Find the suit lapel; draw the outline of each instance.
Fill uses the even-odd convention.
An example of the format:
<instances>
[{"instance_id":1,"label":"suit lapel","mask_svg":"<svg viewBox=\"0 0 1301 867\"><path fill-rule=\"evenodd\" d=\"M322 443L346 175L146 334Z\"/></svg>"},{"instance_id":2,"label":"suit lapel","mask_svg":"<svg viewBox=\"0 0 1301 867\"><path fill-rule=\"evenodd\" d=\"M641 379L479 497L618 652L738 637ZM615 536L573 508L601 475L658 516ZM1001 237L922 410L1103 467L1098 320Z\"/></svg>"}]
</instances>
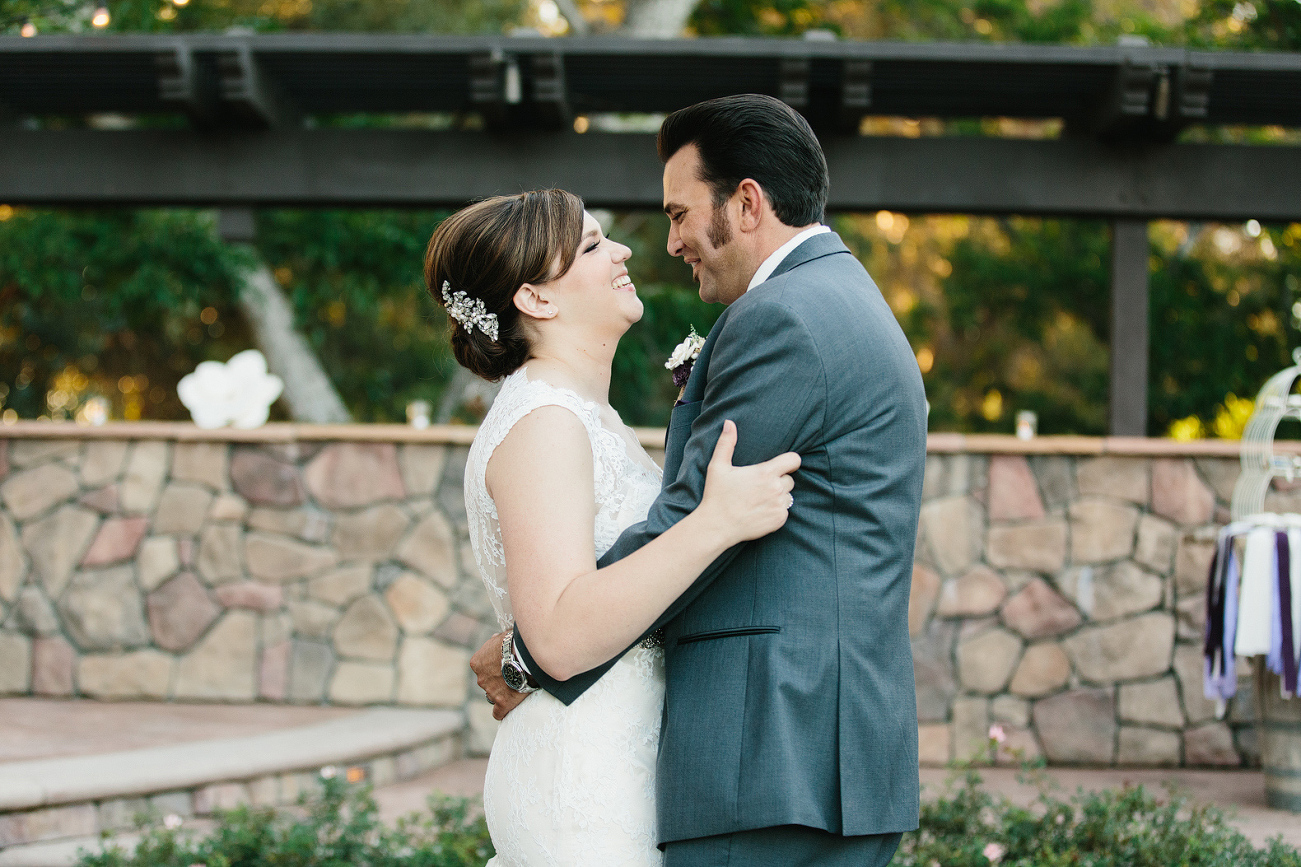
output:
<instances>
[{"instance_id":1,"label":"suit lapel","mask_svg":"<svg viewBox=\"0 0 1301 867\"><path fill-rule=\"evenodd\" d=\"M684 388L681 400L685 404L693 403L702 400L707 376L704 372L707 368L710 355L718 333L721 331L721 325L731 308L727 308L720 316L713 327L707 335L698 357L693 364L692 371Z\"/></svg>"}]
</instances>

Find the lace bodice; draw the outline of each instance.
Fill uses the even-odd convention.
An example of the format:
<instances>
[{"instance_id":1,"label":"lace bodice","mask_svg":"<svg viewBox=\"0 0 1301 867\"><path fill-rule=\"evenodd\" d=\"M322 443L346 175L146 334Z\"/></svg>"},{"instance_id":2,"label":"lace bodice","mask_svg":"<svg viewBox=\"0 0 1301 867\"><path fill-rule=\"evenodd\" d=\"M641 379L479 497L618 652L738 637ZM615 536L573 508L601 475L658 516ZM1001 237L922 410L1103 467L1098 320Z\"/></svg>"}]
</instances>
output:
<instances>
[{"instance_id":1,"label":"lace bodice","mask_svg":"<svg viewBox=\"0 0 1301 867\"><path fill-rule=\"evenodd\" d=\"M643 519L660 489L660 473L650 465L633 457L624 438L601 423L599 407L566 388L557 387L541 379L529 379L524 367L507 377L471 446L465 470L464 489L471 545L477 565L486 586L501 629L507 628L514 620L507 589L505 557L496 507L486 489L486 468L493 453L518 421L541 406L560 406L576 414L587 432L593 455L595 507L594 552L597 559L608 550L625 528Z\"/></svg>"}]
</instances>

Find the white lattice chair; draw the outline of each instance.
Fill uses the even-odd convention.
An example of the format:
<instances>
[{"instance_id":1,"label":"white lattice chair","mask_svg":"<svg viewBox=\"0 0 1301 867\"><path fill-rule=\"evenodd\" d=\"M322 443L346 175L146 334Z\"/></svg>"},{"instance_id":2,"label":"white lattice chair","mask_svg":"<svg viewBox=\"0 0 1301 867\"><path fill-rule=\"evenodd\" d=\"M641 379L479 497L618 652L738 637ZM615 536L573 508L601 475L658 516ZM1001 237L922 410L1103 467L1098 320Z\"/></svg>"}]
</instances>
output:
<instances>
[{"instance_id":1,"label":"white lattice chair","mask_svg":"<svg viewBox=\"0 0 1301 867\"><path fill-rule=\"evenodd\" d=\"M1245 427L1241 448L1241 474L1234 488L1231 505L1232 519L1237 520L1261 513L1270 484L1275 477L1282 477L1290 482L1301 475L1301 456L1275 455L1273 446L1276 429L1285 418L1301 421L1301 394L1293 394L1292 389L1301 371L1301 348L1293 351L1294 366L1288 367L1271 377L1257 395L1253 412Z\"/></svg>"}]
</instances>

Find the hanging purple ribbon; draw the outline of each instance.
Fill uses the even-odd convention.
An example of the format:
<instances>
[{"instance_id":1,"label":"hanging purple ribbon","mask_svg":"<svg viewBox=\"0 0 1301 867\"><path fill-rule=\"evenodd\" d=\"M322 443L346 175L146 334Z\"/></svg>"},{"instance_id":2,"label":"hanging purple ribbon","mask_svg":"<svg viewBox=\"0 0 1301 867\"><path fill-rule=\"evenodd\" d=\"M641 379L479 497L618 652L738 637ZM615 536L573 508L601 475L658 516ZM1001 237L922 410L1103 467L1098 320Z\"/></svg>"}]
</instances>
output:
<instances>
[{"instance_id":1,"label":"hanging purple ribbon","mask_svg":"<svg viewBox=\"0 0 1301 867\"><path fill-rule=\"evenodd\" d=\"M1277 608L1279 628L1281 673L1284 689L1294 696L1297 690L1298 672L1297 660L1293 650L1293 631L1296 625L1292 621L1291 577L1288 533L1281 530L1277 535L1277 541L1279 562L1277 580Z\"/></svg>"},{"instance_id":2,"label":"hanging purple ribbon","mask_svg":"<svg viewBox=\"0 0 1301 867\"><path fill-rule=\"evenodd\" d=\"M1208 612L1205 643L1206 665L1204 673L1204 696L1212 700L1228 700L1236 694L1237 679L1233 653L1238 615L1238 592L1240 568L1232 537L1227 536L1218 541L1208 581Z\"/></svg>"}]
</instances>

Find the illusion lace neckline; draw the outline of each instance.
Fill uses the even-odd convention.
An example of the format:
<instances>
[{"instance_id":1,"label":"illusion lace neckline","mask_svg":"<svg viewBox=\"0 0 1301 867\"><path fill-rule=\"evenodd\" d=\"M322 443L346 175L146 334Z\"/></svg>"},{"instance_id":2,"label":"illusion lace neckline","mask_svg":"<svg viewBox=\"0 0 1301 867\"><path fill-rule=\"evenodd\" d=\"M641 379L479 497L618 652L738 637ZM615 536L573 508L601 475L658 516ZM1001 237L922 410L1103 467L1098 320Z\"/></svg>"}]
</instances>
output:
<instances>
[{"instance_id":1,"label":"illusion lace neckline","mask_svg":"<svg viewBox=\"0 0 1301 867\"><path fill-rule=\"evenodd\" d=\"M631 451L629 438L619 431L611 429L602 419L602 405L596 401L584 398L579 392L572 388L556 384L543 376L529 377L526 366L521 366L518 370L508 376L507 380L519 377L522 385L540 384L571 397L584 410L592 414L592 417L603 431L619 439L624 447L625 456L633 467L647 474L658 475L658 467L644 463ZM632 442L638 442L634 432ZM618 417L618 412L611 409ZM623 424L621 416L619 423Z\"/></svg>"}]
</instances>

